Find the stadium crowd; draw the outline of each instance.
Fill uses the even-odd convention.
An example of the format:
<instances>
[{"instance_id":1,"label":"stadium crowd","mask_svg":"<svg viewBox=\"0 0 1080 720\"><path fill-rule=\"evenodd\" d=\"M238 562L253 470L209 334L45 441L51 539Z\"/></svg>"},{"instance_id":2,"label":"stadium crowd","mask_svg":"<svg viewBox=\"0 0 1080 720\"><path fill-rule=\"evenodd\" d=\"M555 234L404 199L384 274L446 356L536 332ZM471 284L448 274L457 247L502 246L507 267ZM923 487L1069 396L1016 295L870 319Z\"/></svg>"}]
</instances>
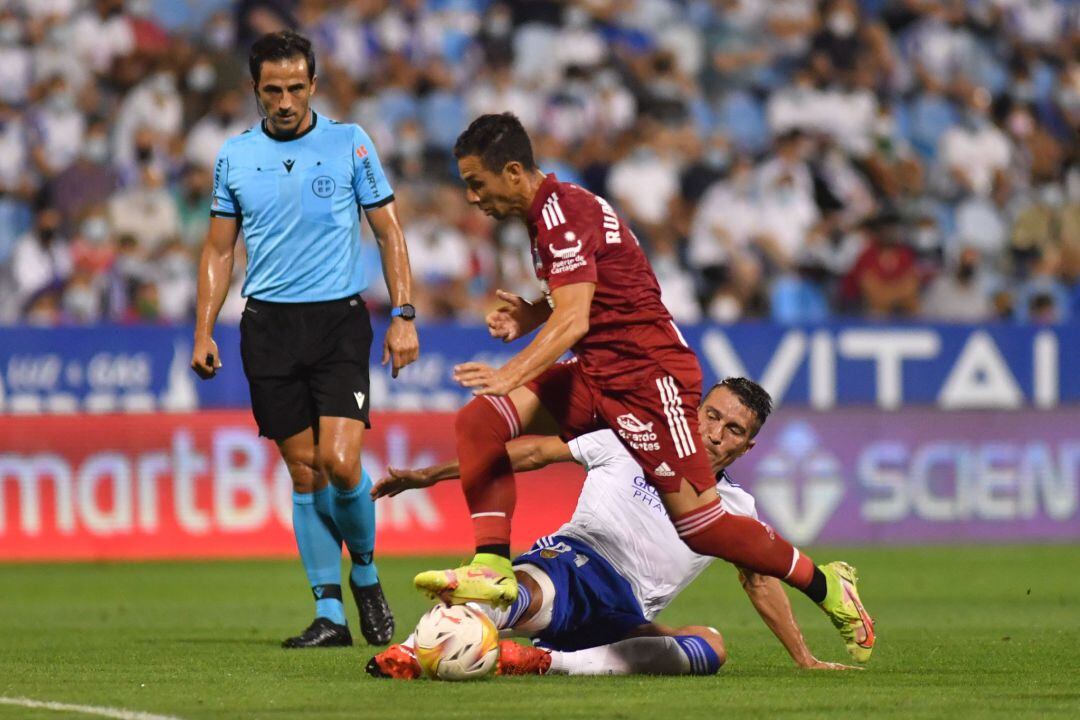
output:
<instances>
[{"instance_id":1,"label":"stadium crowd","mask_svg":"<svg viewBox=\"0 0 1080 720\"><path fill-rule=\"evenodd\" d=\"M393 180L409 245L419 317L479 320L499 287L536 295L528 238L520 223L495 224L466 205L450 148L475 114L512 110L532 133L540 167L607 197L628 218L649 254L669 308L680 322L768 317L784 322L814 322L838 316L911 317L948 321L1065 322L1080 309L1080 6L1065 0L289 0L2 0L0 9L0 323L187 322L193 316L197 255L207 226L212 164L223 141L259 121L246 67L246 48L262 33L291 26L314 40L318 62L317 112L362 125L372 137ZM222 320L238 318L242 300L234 287ZM371 283L371 300L386 305L382 282Z\"/></svg>"}]
</instances>

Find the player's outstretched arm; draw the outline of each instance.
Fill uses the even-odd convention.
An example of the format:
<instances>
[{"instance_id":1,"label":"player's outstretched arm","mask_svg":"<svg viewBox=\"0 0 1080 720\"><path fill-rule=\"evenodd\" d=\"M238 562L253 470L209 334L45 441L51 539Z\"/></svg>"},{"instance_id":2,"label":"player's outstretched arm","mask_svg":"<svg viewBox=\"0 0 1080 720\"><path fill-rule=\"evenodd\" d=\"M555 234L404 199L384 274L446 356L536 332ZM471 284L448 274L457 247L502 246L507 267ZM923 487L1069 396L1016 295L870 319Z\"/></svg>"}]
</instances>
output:
<instances>
[{"instance_id":1,"label":"player's outstretched arm","mask_svg":"<svg viewBox=\"0 0 1080 720\"><path fill-rule=\"evenodd\" d=\"M387 468L388 475L380 480L371 488L371 498L393 497L407 490L428 487L443 481L459 478L460 474L457 458L443 463L419 469L405 469ZM567 444L558 437L523 437L510 441L506 446L513 468L517 472L536 470L557 462L576 462Z\"/></svg>"},{"instance_id":2,"label":"player's outstretched arm","mask_svg":"<svg viewBox=\"0 0 1080 720\"><path fill-rule=\"evenodd\" d=\"M456 365L452 377L463 386L474 389L474 395L505 395L538 376L553 364L585 336L589 328L589 313L596 286L594 282L579 282L557 288L552 291L554 306L550 316L533 340L500 369L495 369L483 363L472 362Z\"/></svg>"},{"instance_id":3,"label":"player's outstretched arm","mask_svg":"<svg viewBox=\"0 0 1080 720\"><path fill-rule=\"evenodd\" d=\"M412 279L407 247L396 211L396 203L390 202L384 206L365 212L376 237L382 262L384 277L393 307L410 304ZM391 361L392 377L396 378L400 369L412 363L419 357L419 347L417 334L414 322L396 316L391 321L385 337L382 361L383 366Z\"/></svg>"},{"instance_id":4,"label":"player's outstretched arm","mask_svg":"<svg viewBox=\"0 0 1080 720\"><path fill-rule=\"evenodd\" d=\"M226 298L231 281L234 260L235 244L238 236L239 224L236 218L215 216L210 218L210 224L201 254L199 266L195 331L191 367L203 379L211 379L222 364L217 346L212 336L217 317Z\"/></svg>"},{"instance_id":5,"label":"player's outstretched arm","mask_svg":"<svg viewBox=\"0 0 1080 720\"><path fill-rule=\"evenodd\" d=\"M830 669L834 670L861 669L853 666L821 661L814 657L807 645L793 614L788 597L780 581L776 578L759 574L739 568L739 581L761 618L783 645L798 666L808 669Z\"/></svg>"}]
</instances>

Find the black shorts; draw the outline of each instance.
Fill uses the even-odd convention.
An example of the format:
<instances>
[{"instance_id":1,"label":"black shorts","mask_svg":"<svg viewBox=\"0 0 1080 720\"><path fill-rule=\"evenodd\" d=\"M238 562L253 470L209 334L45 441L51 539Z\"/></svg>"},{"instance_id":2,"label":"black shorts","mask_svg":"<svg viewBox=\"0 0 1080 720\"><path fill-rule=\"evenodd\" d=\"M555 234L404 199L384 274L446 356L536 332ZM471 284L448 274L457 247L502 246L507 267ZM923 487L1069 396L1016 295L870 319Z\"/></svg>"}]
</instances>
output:
<instances>
[{"instance_id":1,"label":"black shorts","mask_svg":"<svg viewBox=\"0 0 1080 720\"><path fill-rule=\"evenodd\" d=\"M249 298L241 319L241 358L250 389L252 410L261 435L276 440L283 440L311 427L318 436L318 417L343 417L360 420L369 428L369 356L373 335L370 318L362 298L356 295L337 300L311 303L275 303Z\"/></svg>"}]
</instances>

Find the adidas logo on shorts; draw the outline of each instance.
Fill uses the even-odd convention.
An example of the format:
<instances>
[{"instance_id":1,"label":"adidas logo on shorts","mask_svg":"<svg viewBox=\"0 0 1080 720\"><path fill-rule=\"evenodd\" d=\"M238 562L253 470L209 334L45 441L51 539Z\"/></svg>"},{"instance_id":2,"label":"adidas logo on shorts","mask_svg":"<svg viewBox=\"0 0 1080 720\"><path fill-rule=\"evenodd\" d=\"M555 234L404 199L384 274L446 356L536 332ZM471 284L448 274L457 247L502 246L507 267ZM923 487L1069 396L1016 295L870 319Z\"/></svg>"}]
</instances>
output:
<instances>
[{"instance_id":1,"label":"adidas logo on shorts","mask_svg":"<svg viewBox=\"0 0 1080 720\"><path fill-rule=\"evenodd\" d=\"M669 466L666 462L663 462L653 470L654 474L661 477L672 477L676 474Z\"/></svg>"}]
</instances>

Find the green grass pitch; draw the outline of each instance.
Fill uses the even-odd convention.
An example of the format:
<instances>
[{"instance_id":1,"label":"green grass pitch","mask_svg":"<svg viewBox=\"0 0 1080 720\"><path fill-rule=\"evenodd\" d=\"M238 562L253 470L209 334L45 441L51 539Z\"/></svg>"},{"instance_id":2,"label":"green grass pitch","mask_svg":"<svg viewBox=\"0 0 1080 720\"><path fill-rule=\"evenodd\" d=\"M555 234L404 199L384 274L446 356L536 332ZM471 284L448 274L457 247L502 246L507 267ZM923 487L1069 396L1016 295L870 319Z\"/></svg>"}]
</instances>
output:
<instances>
[{"instance_id":1,"label":"green grass pitch","mask_svg":"<svg viewBox=\"0 0 1080 720\"><path fill-rule=\"evenodd\" d=\"M706 623L718 627L727 639L730 661L715 678L496 678L465 684L375 681L362 668L374 650L362 645L340 650L284 651L277 644L309 622L311 610L298 561L40 565L0 565L0 696L109 707L189 718L525 718L650 718L680 720L702 717L898 718L919 717L1080 717L1080 547L1060 546L816 550L818 560L844 558L859 566L865 603L877 619L879 644L865 672L813 673L797 670L751 609L728 566L711 567L662 617L669 623ZM399 640L426 606L409 584L414 572L457 560L384 558L379 562L384 585L399 620ZM801 597L791 597L810 646L821 659L845 660L842 645L822 614ZM76 714L0 705L0 718L67 718Z\"/></svg>"}]
</instances>

